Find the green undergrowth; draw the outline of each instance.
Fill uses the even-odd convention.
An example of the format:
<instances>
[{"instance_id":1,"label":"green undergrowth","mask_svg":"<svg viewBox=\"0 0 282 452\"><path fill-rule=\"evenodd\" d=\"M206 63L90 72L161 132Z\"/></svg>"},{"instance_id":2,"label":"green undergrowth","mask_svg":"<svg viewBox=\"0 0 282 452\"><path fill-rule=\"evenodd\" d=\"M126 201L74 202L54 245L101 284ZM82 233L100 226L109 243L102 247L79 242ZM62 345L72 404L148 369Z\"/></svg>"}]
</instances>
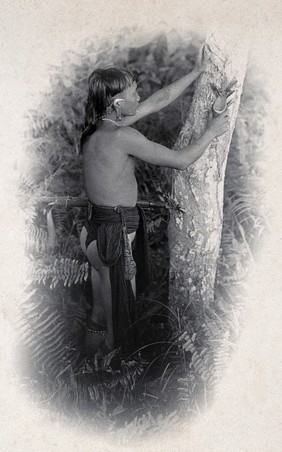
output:
<instances>
[{"instance_id":1,"label":"green undergrowth","mask_svg":"<svg viewBox=\"0 0 282 452\"><path fill-rule=\"evenodd\" d=\"M185 417L201 414L211 405L214 393L231 358L240 334L245 303L244 288L249 267L255 259L257 246L267 229L261 184L261 163L263 158L264 106L267 100L260 86L253 83L252 68L248 69L227 165L224 201L224 218L221 251L218 264L215 304L200 312L190 299L185 301L185 307L172 308L168 303L169 258L166 227L169 220L169 212L165 209L146 209L153 280L148 297L138 297L136 302L138 311L138 348L132 356L122 359L117 350L107 356L97 355L91 360L84 355L83 347L86 319L91 307L91 291L89 277L89 267L80 249L78 238L86 212L84 208L46 205L37 200L44 196L83 196L82 160L79 150L79 140L83 125L88 75L94 67L112 64L128 67L136 72L139 81L138 88L141 99L177 79L191 70L200 41L194 34L183 39L175 33L168 36L160 35L143 47L129 48L116 42L105 41L89 44L81 55L67 54L60 68L52 68L51 91L43 96L41 106L28 114L27 153L30 163L21 175L19 195L26 210L27 239L26 250L30 258L29 281L26 297L21 306L20 332L22 336L21 371L23 382L39 404L59 414L66 413L71 417L107 430L110 435L118 429L122 440L167 428ZM195 89L192 85L182 97L164 110L137 123L135 127L151 140L172 148L184 121ZM140 199L162 202L170 191L170 171L138 161L136 170Z\"/></svg>"}]
</instances>

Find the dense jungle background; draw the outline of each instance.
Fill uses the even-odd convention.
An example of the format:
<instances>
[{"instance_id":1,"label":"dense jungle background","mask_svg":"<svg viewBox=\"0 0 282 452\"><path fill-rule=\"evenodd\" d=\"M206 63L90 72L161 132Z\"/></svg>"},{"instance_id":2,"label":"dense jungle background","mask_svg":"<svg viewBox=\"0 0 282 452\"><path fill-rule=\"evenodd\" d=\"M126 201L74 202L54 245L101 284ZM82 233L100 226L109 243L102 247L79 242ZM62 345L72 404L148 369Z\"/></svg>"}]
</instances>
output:
<instances>
[{"instance_id":1,"label":"dense jungle background","mask_svg":"<svg viewBox=\"0 0 282 452\"><path fill-rule=\"evenodd\" d=\"M20 330L22 339L21 362L20 367L23 384L38 403L62 416L73 417L77 423L89 423L95 429L105 429L110 433L119 428L127 438L166 427L186 416L198 414L211 405L213 394L233 353L240 333L245 302L244 289L249 267L255 258L257 249L267 228L261 181L263 156L263 141L266 95L255 79L256 67L250 66L247 71L240 107L227 164L224 200L224 217L221 252L218 262L216 300L204 313L200 313L190 304L184 309L172 309L168 303L168 278L169 260L166 228L170 211L165 207L170 191L170 171L138 161L136 171L139 187L139 199L156 202L164 207L146 208L153 279L149 296L137 299L139 315L139 348L133 356L116 365L117 352L89 359L83 355L83 346L86 318L91 306L91 292L88 263L81 251L78 238L86 213L85 207L70 206L66 199L61 205L45 202L44 197L85 197L83 186L82 161L79 146L81 132L83 128L88 76L94 68L112 65L125 66L136 73L141 100L189 72L192 68L201 41L194 33L181 38L175 31L167 35L159 35L151 42L141 47L128 48L122 35L115 41L103 41L86 44L83 54L67 53L60 67L51 68L51 90L42 95L42 104L27 116L27 158L30 162L27 172L21 175L19 195L26 214L27 241L26 251L30 259L26 296L21 306ZM149 139L169 147L173 147L189 109L194 90L193 84L181 98L165 109L138 122L135 127Z\"/></svg>"}]
</instances>

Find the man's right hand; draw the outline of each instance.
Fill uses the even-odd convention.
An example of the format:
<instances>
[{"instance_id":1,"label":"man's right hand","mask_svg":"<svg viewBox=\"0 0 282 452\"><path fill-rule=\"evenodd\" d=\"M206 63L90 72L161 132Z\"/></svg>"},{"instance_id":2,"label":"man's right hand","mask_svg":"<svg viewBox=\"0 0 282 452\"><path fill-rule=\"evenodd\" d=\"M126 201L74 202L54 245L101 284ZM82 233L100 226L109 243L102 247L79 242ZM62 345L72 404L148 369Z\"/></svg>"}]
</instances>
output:
<instances>
[{"instance_id":1,"label":"man's right hand","mask_svg":"<svg viewBox=\"0 0 282 452\"><path fill-rule=\"evenodd\" d=\"M230 121L230 117L229 116L228 111L225 111L214 119L211 112L210 117L208 125L208 130L210 131L214 138L223 134L228 131Z\"/></svg>"}]
</instances>

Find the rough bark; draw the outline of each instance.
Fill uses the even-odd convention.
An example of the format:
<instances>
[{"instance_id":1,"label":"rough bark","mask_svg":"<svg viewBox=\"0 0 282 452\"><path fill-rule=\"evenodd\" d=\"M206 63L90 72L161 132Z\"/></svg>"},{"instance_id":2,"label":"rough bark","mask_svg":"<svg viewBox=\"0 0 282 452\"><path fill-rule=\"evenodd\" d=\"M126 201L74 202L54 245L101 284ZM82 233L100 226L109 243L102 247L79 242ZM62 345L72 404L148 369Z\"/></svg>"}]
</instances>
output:
<instances>
[{"instance_id":1,"label":"rough bark","mask_svg":"<svg viewBox=\"0 0 282 452\"><path fill-rule=\"evenodd\" d=\"M170 266L170 304L180 307L191 300L200 307L208 306L214 299L214 290L217 262L220 246L223 215L223 195L225 170L229 148L238 110L246 65L246 56L244 50L240 51L237 47L230 50L225 47L223 51L218 47L218 42L212 37L207 40L208 47L211 51L210 58L206 71L199 78L189 113L175 146L176 151L195 141L203 133L207 126L208 114L217 96L214 86L219 90L224 90L235 77L238 82L238 89L236 98L229 108L231 120L229 132L213 141L198 161L186 170L182 172L174 170L172 176L172 198L181 206L185 213L176 211L172 214L169 226Z\"/></svg>"}]
</instances>

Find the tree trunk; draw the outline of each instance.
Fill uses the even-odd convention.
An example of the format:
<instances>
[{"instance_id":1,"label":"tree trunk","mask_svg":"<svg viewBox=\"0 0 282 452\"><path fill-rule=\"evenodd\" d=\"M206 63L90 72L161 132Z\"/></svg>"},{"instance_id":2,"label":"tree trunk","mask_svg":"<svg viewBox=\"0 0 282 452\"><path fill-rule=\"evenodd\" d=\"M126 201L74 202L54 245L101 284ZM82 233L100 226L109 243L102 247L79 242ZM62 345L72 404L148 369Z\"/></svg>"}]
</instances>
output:
<instances>
[{"instance_id":1,"label":"tree trunk","mask_svg":"<svg viewBox=\"0 0 282 452\"><path fill-rule=\"evenodd\" d=\"M214 299L214 289L218 255L220 248L223 214L223 200L224 178L228 152L238 110L246 65L246 56L244 51L240 51L238 47L232 49L221 51L214 37L206 41L207 48L211 50L209 63L206 70L198 80L189 114L177 141L175 147L176 151L197 140L207 127L208 115L218 94L214 88L224 91L233 79L237 80L237 95L229 110L231 119L229 132L214 140L198 161L186 170L181 172L173 169L172 178L172 197L186 213L176 211L172 214L169 226L170 266L170 304L177 307L185 306L192 301L201 309L210 304Z\"/></svg>"}]
</instances>

